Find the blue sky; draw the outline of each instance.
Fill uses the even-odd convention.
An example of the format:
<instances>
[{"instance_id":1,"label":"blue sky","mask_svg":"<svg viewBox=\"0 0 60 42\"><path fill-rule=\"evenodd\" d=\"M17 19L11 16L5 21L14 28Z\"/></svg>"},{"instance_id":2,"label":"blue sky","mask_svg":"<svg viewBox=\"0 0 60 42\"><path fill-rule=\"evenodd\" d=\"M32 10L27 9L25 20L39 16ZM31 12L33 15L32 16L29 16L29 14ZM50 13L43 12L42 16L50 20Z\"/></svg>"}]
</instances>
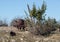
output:
<instances>
[{"instance_id":1,"label":"blue sky","mask_svg":"<svg viewBox=\"0 0 60 42\"><path fill-rule=\"evenodd\" d=\"M27 8L27 4L29 4L32 9L33 2L34 3L36 4L36 7L41 6L43 2L43 0L0 0L0 19L7 19L8 21L12 21L10 20L16 17L19 17L24 18L26 16L24 12L24 10L28 11ZM50 17L53 18L57 18L55 19L60 20L60 15L59 17L60 13L60 0L45 0L45 1L47 5L47 9L45 14L47 14L46 17L46 18Z\"/></svg>"}]
</instances>

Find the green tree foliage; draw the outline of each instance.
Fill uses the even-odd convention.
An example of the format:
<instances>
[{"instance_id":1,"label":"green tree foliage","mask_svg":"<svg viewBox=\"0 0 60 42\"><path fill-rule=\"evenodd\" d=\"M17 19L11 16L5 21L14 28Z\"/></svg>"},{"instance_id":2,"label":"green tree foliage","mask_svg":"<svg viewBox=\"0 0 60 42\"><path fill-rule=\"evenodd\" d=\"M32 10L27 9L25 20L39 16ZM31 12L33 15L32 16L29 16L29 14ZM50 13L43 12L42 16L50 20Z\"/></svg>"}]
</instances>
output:
<instances>
[{"instance_id":1,"label":"green tree foliage","mask_svg":"<svg viewBox=\"0 0 60 42\"><path fill-rule=\"evenodd\" d=\"M39 21L44 19L43 16L46 10L46 6L45 3L43 3L41 9L39 8L37 11L37 18Z\"/></svg>"},{"instance_id":2,"label":"green tree foliage","mask_svg":"<svg viewBox=\"0 0 60 42\"><path fill-rule=\"evenodd\" d=\"M42 7L37 9L35 4L33 4L33 8L31 10L29 6L30 5L27 5L28 11L31 18L38 20L38 21L43 20L43 17L45 16L43 16L46 10L46 4L43 2L42 6L40 6Z\"/></svg>"}]
</instances>

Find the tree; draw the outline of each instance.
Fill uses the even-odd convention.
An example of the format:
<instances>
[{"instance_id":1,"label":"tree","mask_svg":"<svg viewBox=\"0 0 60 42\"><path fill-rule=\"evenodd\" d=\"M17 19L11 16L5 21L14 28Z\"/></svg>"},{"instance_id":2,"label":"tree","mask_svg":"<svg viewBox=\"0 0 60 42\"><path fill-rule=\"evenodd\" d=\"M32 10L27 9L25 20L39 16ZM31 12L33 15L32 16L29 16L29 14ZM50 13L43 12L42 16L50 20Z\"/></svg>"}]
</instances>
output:
<instances>
[{"instance_id":1,"label":"tree","mask_svg":"<svg viewBox=\"0 0 60 42\"><path fill-rule=\"evenodd\" d=\"M45 15L44 14L46 10L46 5L44 1L41 7L42 8L39 8L37 9L35 4L33 4L33 8L31 10L28 4L27 6L29 14L29 16L32 17L30 18L34 20L35 19L39 21L40 23L42 19L43 21L45 19ZM26 10L25 13L27 13ZM43 17L43 15L44 15L44 16Z\"/></svg>"},{"instance_id":2,"label":"tree","mask_svg":"<svg viewBox=\"0 0 60 42\"><path fill-rule=\"evenodd\" d=\"M40 7L37 11L37 17L36 15L37 20L39 20L40 21L45 19L45 16L43 16L46 10L46 5L43 1L43 3L40 10Z\"/></svg>"}]
</instances>

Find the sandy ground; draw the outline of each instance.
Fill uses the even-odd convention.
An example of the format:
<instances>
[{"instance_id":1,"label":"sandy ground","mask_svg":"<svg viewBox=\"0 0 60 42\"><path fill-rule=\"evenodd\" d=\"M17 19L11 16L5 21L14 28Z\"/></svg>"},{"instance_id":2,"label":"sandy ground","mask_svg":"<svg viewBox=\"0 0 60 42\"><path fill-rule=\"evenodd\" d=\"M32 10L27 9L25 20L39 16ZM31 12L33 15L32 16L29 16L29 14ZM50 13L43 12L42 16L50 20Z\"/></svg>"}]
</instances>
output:
<instances>
[{"instance_id":1,"label":"sandy ground","mask_svg":"<svg viewBox=\"0 0 60 42\"><path fill-rule=\"evenodd\" d=\"M34 35L27 31L22 31L24 32L18 31L18 29L14 27L0 27L0 42L60 42L60 33L56 34L52 34L52 35L48 37L38 36ZM11 31L17 32L16 33L17 35L13 37L11 37L9 33Z\"/></svg>"}]
</instances>

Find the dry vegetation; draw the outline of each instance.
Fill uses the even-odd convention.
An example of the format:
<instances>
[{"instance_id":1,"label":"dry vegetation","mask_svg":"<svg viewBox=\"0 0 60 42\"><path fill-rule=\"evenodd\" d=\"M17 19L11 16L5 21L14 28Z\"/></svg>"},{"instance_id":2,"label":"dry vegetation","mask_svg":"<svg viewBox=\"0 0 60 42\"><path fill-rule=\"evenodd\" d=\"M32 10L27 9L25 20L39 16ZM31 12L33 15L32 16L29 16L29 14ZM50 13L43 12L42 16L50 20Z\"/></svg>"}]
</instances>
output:
<instances>
[{"instance_id":1,"label":"dry vegetation","mask_svg":"<svg viewBox=\"0 0 60 42\"><path fill-rule=\"evenodd\" d=\"M55 19L50 19L50 18L43 23L44 24L40 23L36 23L38 24L34 23L34 20L33 23L30 19L26 20L28 19L25 20L27 26L25 28L27 31L20 30L13 26L6 26L2 24L1 25L3 26L0 26L0 42L60 42L60 38L59 40L60 36L60 29L59 31L60 26L56 21ZM15 33L17 34L15 36L11 36L10 33L11 31ZM7 23L6 22L6 24L7 24Z\"/></svg>"},{"instance_id":2,"label":"dry vegetation","mask_svg":"<svg viewBox=\"0 0 60 42\"><path fill-rule=\"evenodd\" d=\"M60 32L54 34L50 34L50 36L44 37L46 36L38 35L38 36L33 34L28 31L17 31L19 30L14 27L0 27L0 42L60 42L60 38L59 40L60 36ZM10 36L10 31L14 31L16 34L16 36ZM55 32L57 32L56 30Z\"/></svg>"},{"instance_id":3,"label":"dry vegetation","mask_svg":"<svg viewBox=\"0 0 60 42\"><path fill-rule=\"evenodd\" d=\"M38 8L38 10L34 4L33 3L33 7L31 10L28 4L27 6L28 8L28 12L29 12L28 14L25 10L26 15L29 14L29 16L27 16L27 18L20 20L22 19L18 18L16 20L16 18L12 20L10 26L8 26L9 24L5 21L0 20L0 42L60 42L60 26L59 22L56 21L56 19L50 19L52 18L45 19L45 14L44 14L46 9L46 5L47 4L43 3L41 8ZM23 20L23 21L22 22L22 20ZM21 31L21 29L22 29L22 30Z\"/></svg>"},{"instance_id":4,"label":"dry vegetation","mask_svg":"<svg viewBox=\"0 0 60 42\"><path fill-rule=\"evenodd\" d=\"M49 19L45 21L45 22L42 24L41 23L37 23L38 24L34 23L34 21L33 22L30 19L29 20L26 19L25 21L27 26L25 28L28 31L19 30L16 27L13 27L13 26L5 26L5 25L1 24L2 26L0 26L0 42L60 42L60 39L59 38L60 38L60 31L59 31L59 27L60 25L55 21L55 19ZM10 35L11 30L13 32L17 34L13 36ZM6 23L7 24L7 23ZM32 24L33 23L33 24Z\"/></svg>"}]
</instances>

